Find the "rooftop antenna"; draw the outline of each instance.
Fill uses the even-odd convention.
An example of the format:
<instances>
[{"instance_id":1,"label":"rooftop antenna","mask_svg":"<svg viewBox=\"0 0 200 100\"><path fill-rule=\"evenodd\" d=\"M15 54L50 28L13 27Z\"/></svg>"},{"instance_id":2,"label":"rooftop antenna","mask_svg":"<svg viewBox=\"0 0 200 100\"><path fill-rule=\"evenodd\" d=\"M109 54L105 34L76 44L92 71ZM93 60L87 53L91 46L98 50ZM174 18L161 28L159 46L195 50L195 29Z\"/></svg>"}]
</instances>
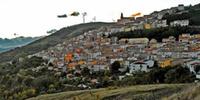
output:
<instances>
[{"instance_id":1,"label":"rooftop antenna","mask_svg":"<svg viewBox=\"0 0 200 100\"><path fill-rule=\"evenodd\" d=\"M87 13L85 11L83 14L82 12L83 19L83 23L85 23L85 16L87 16Z\"/></svg>"}]
</instances>

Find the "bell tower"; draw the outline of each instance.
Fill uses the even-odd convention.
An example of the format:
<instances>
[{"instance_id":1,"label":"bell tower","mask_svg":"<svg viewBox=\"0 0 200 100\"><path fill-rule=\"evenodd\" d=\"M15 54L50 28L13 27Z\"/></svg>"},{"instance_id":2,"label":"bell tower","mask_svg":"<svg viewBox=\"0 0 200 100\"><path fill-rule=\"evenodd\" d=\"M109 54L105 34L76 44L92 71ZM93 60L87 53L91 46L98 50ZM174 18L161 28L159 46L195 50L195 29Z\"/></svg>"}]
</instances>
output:
<instances>
[{"instance_id":1,"label":"bell tower","mask_svg":"<svg viewBox=\"0 0 200 100\"><path fill-rule=\"evenodd\" d=\"M120 18L123 19L124 17L122 12Z\"/></svg>"}]
</instances>

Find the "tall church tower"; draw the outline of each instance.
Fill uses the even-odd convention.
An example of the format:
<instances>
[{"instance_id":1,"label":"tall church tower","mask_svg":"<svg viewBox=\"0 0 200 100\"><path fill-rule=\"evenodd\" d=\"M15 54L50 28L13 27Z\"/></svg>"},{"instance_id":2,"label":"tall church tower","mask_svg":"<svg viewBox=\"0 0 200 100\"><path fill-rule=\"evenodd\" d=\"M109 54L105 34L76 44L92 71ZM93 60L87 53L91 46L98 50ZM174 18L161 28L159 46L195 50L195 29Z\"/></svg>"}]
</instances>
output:
<instances>
[{"instance_id":1,"label":"tall church tower","mask_svg":"<svg viewBox=\"0 0 200 100\"><path fill-rule=\"evenodd\" d=\"M121 19L125 18L124 17L122 12L120 18Z\"/></svg>"}]
</instances>

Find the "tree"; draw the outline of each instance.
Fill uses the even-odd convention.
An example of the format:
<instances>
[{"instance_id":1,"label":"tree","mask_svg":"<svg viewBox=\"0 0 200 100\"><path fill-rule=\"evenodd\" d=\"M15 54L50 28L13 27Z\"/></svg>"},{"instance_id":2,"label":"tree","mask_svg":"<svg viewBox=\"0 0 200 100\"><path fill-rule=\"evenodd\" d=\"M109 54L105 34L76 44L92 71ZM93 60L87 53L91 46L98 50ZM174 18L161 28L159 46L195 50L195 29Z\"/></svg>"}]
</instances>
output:
<instances>
[{"instance_id":1,"label":"tree","mask_svg":"<svg viewBox=\"0 0 200 100\"><path fill-rule=\"evenodd\" d=\"M176 68L169 70L165 75L165 82L168 83L187 83L194 82L195 78L195 77L190 71L188 68L180 66L175 66Z\"/></svg>"},{"instance_id":2,"label":"tree","mask_svg":"<svg viewBox=\"0 0 200 100\"><path fill-rule=\"evenodd\" d=\"M81 73L82 73L83 76L89 76L90 74L90 69L88 67L84 67Z\"/></svg>"},{"instance_id":3,"label":"tree","mask_svg":"<svg viewBox=\"0 0 200 100\"><path fill-rule=\"evenodd\" d=\"M164 79L166 71L165 69L157 68L149 72L147 77L149 77L147 79L149 83L163 83L164 81Z\"/></svg>"},{"instance_id":4,"label":"tree","mask_svg":"<svg viewBox=\"0 0 200 100\"><path fill-rule=\"evenodd\" d=\"M158 62L159 61L155 61L154 64L155 65L152 67L157 68L159 67Z\"/></svg>"},{"instance_id":5,"label":"tree","mask_svg":"<svg viewBox=\"0 0 200 100\"><path fill-rule=\"evenodd\" d=\"M196 73L200 71L200 65L198 65L194 67L194 69Z\"/></svg>"},{"instance_id":6,"label":"tree","mask_svg":"<svg viewBox=\"0 0 200 100\"><path fill-rule=\"evenodd\" d=\"M125 40L126 45L129 41L127 40Z\"/></svg>"},{"instance_id":7,"label":"tree","mask_svg":"<svg viewBox=\"0 0 200 100\"><path fill-rule=\"evenodd\" d=\"M119 61L115 61L115 62L111 64L111 73L114 74L119 74L119 69L121 66Z\"/></svg>"},{"instance_id":8,"label":"tree","mask_svg":"<svg viewBox=\"0 0 200 100\"><path fill-rule=\"evenodd\" d=\"M47 91L49 87L49 85L54 84L57 80L54 78L50 76L44 75L46 76L41 76L34 80L33 81L33 86L37 89L41 91Z\"/></svg>"}]
</instances>

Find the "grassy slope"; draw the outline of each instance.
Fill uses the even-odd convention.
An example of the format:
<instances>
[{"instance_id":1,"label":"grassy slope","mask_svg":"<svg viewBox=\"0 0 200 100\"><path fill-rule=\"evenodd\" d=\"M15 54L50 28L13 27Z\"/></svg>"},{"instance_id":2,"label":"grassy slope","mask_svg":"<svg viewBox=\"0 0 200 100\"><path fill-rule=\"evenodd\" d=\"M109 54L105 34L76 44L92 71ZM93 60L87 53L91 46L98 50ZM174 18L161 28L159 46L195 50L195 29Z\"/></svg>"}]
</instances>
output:
<instances>
[{"instance_id":1,"label":"grassy slope","mask_svg":"<svg viewBox=\"0 0 200 100\"><path fill-rule=\"evenodd\" d=\"M190 85L186 84L158 84L156 85L139 85L127 87L121 88L120 87L116 88L117 87L113 88L114 87L99 89L91 90L91 93L89 90L75 91L66 92L51 94L42 95L40 96L28 99L29 100L100 100L98 99L105 100L130 100L141 99L139 100L148 99L146 100L164 99L169 96L180 91L181 90L186 87Z\"/></svg>"},{"instance_id":2,"label":"grassy slope","mask_svg":"<svg viewBox=\"0 0 200 100\"><path fill-rule=\"evenodd\" d=\"M171 100L200 100L200 83L196 83L198 84L191 86L176 94L174 94L166 99Z\"/></svg>"},{"instance_id":3,"label":"grassy slope","mask_svg":"<svg viewBox=\"0 0 200 100\"><path fill-rule=\"evenodd\" d=\"M30 55L28 54L33 54L46 49L48 48L56 45L63 42L63 41L68 39L79 35L89 30L98 28L102 26L110 25L112 24L108 23L97 22L95 23L89 23L76 25L65 28L63 28L55 33L51 35L40 39L28 45L23 47L17 48L13 50L0 54L1 60L0 58L0 63L12 60L13 58L17 58L23 56Z\"/></svg>"}]
</instances>

